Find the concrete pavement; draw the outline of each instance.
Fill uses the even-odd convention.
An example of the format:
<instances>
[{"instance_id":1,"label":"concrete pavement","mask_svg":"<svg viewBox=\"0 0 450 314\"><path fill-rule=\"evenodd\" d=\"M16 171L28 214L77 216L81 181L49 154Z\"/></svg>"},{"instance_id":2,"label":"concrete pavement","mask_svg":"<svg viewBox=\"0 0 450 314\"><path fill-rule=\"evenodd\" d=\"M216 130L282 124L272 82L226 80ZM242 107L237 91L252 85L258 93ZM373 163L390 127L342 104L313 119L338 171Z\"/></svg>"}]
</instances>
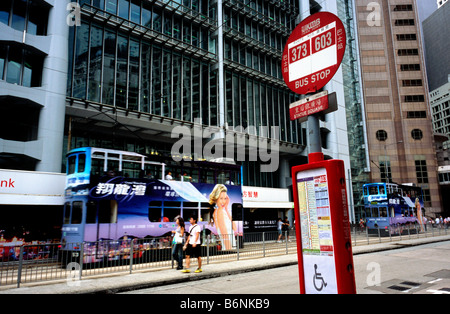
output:
<instances>
[{"instance_id":1,"label":"concrete pavement","mask_svg":"<svg viewBox=\"0 0 450 314\"><path fill-rule=\"evenodd\" d=\"M280 267L297 264L297 254L284 255L252 259L245 259L238 261L230 261L213 263L203 266L203 272L198 274L192 272L189 274L184 274L174 269L170 269L135 272L131 275L119 274L109 274L102 277L84 279L80 281L64 281L37 283L24 285L20 288L13 288L0 291L0 294L88 294L99 293L108 294L167 285L172 284L218 277L248 272ZM450 235L437 237L415 239L359 246L353 248L354 255L377 252L438 242L446 241L450 241ZM195 269L195 264L192 264L191 270Z\"/></svg>"}]
</instances>

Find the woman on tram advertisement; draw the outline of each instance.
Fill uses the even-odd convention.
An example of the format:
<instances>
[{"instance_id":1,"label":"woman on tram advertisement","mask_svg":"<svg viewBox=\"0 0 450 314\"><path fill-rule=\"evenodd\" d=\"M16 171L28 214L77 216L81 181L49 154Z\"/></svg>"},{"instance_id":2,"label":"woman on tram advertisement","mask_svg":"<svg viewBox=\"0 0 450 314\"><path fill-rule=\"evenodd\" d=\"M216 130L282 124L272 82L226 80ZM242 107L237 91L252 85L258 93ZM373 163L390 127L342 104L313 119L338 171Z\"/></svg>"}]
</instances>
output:
<instances>
[{"instance_id":1,"label":"woman on tram advertisement","mask_svg":"<svg viewBox=\"0 0 450 314\"><path fill-rule=\"evenodd\" d=\"M236 245L236 241L235 236L238 232L237 228L234 222L233 222L231 213L229 208L230 200L227 194L228 190L226 186L222 184L217 184L213 190L209 197L209 202L214 208L213 215L212 219L217 231L223 245L226 250L230 250Z\"/></svg>"}]
</instances>

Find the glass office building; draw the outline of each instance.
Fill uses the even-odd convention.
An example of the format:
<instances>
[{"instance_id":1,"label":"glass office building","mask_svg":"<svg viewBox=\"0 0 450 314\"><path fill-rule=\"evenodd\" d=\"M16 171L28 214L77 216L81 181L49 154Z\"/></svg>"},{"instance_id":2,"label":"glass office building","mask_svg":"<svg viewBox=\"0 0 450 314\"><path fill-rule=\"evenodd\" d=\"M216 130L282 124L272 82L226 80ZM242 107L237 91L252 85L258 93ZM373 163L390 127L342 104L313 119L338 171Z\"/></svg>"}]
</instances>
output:
<instances>
[{"instance_id":1,"label":"glass office building","mask_svg":"<svg viewBox=\"0 0 450 314\"><path fill-rule=\"evenodd\" d=\"M70 148L84 145L107 147L159 154L168 154L173 143L170 133L174 126L200 124L205 128L214 127L227 131L242 127L250 137L280 140L280 157L285 158L284 167L293 156L301 154L305 145L304 132L300 124L289 120L288 107L299 97L288 90L282 78L280 64L285 41L295 26L299 11L298 1L210 1L206 0L150 1L119 0L93 1L79 1L81 20L79 26L70 28L68 85L67 90L67 116L71 129ZM284 187L285 178L279 179L279 172L263 173L259 172L259 162L244 161L244 184L272 187Z\"/></svg>"}]
</instances>

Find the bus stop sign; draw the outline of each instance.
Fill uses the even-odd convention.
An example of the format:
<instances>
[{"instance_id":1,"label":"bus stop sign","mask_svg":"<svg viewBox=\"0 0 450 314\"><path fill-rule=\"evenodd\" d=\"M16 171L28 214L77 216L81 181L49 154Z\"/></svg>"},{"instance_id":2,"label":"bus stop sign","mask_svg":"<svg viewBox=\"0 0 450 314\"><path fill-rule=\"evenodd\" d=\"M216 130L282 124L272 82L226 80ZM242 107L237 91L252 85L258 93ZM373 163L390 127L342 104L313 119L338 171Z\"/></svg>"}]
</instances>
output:
<instances>
[{"instance_id":1,"label":"bus stop sign","mask_svg":"<svg viewBox=\"0 0 450 314\"><path fill-rule=\"evenodd\" d=\"M320 12L310 16L301 22L294 30L288 40L285 47L282 58L282 73L286 84L293 92L303 95L316 92L326 85L333 77L337 71L343 59L346 46L346 35L344 26L341 20L334 14L327 12Z\"/></svg>"},{"instance_id":2,"label":"bus stop sign","mask_svg":"<svg viewBox=\"0 0 450 314\"><path fill-rule=\"evenodd\" d=\"M309 164L293 167L292 171L296 226L299 267L299 276L300 290L302 294L356 294L356 289L348 209L346 186L344 162L340 160L324 160L323 153L311 153L309 157Z\"/></svg>"}]
</instances>

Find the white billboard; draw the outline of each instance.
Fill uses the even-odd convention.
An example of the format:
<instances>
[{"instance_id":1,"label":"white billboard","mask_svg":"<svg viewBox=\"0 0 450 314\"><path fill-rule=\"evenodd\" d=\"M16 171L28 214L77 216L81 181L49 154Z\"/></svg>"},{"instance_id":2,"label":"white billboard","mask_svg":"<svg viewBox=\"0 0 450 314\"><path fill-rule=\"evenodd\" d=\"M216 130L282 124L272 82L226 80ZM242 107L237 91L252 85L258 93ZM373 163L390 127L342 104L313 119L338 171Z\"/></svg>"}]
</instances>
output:
<instances>
[{"instance_id":1,"label":"white billboard","mask_svg":"<svg viewBox=\"0 0 450 314\"><path fill-rule=\"evenodd\" d=\"M66 181L66 175L58 173L49 173L11 170L6 170L0 169L0 205L64 205L64 193Z\"/></svg>"}]
</instances>

